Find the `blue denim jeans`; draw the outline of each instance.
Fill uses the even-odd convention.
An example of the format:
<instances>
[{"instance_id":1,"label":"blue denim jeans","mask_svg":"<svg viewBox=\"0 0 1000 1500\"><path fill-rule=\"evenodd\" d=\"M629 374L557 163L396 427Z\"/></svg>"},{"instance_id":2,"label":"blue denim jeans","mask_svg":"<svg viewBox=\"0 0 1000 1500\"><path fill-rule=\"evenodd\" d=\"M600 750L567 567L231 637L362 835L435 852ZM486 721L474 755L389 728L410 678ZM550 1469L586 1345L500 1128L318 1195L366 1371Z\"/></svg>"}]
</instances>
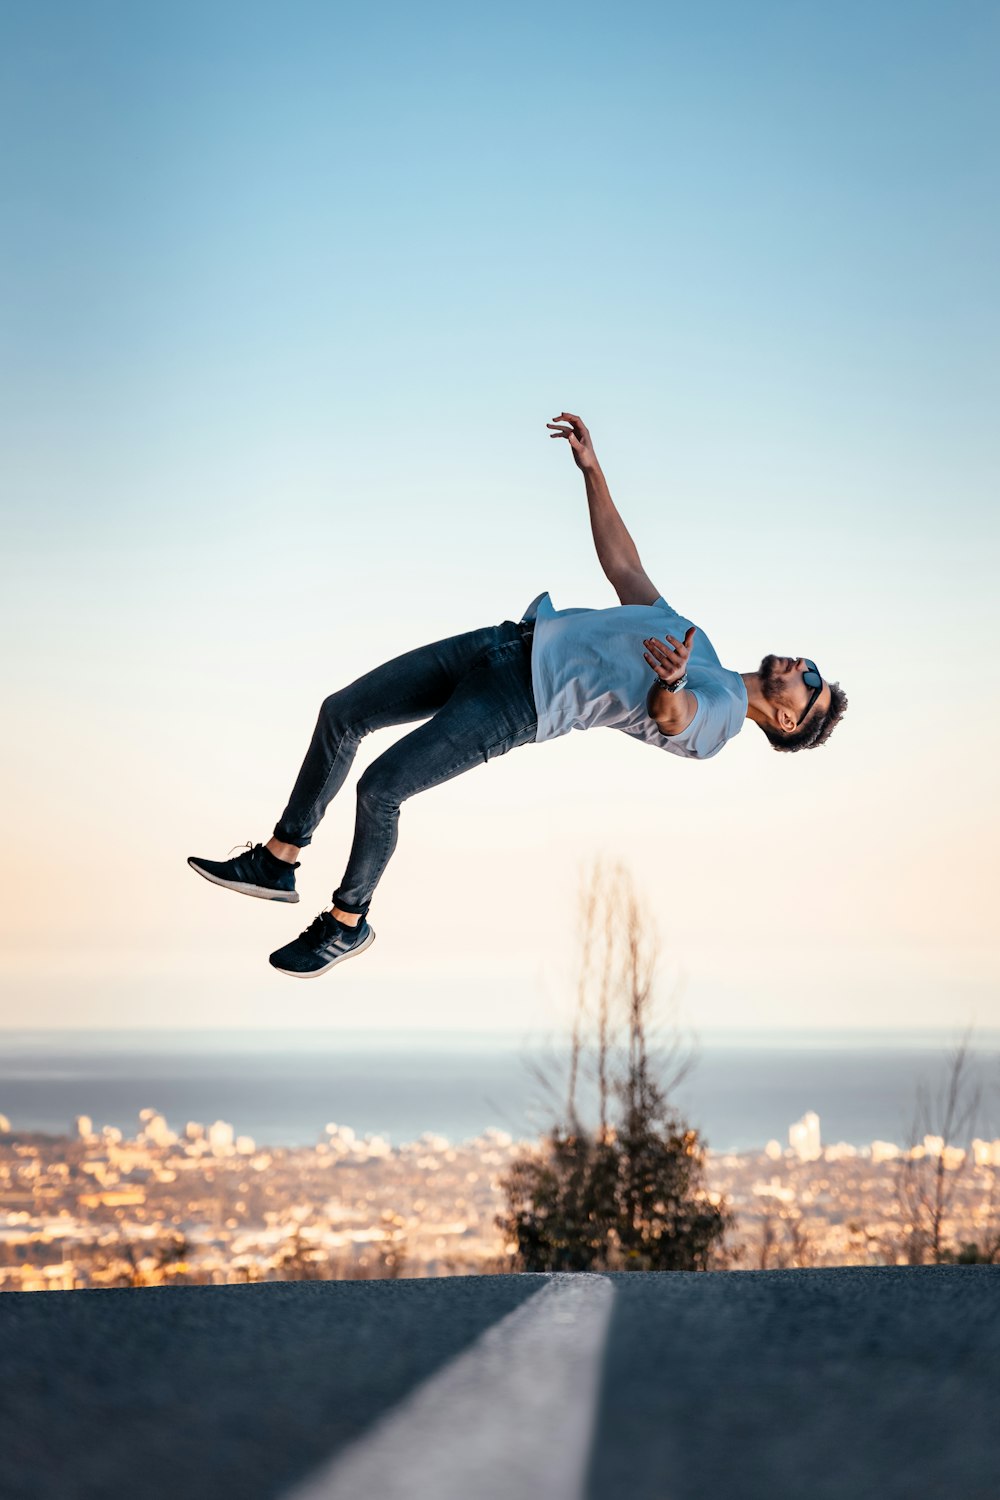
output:
<instances>
[{"instance_id":1,"label":"blue denim jeans","mask_svg":"<svg viewBox=\"0 0 1000 1500\"><path fill-rule=\"evenodd\" d=\"M366 914L376 886L396 846L401 802L520 745L533 742L538 724L531 679L529 628L509 620L414 649L372 670L323 700L310 745L287 805L274 829L274 837L300 847L308 846L325 810L347 777L362 737L377 729L418 720L427 720L370 764L358 781L355 836L345 875L333 895L333 903L345 912Z\"/></svg>"}]
</instances>

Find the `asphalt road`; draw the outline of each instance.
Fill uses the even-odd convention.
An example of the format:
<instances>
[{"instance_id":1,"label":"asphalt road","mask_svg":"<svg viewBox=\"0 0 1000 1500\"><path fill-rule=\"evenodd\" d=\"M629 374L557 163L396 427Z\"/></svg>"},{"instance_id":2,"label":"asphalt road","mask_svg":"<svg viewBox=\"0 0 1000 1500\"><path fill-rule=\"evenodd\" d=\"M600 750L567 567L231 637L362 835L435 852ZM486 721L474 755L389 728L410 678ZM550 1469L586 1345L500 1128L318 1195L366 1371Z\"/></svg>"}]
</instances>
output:
<instances>
[{"instance_id":1,"label":"asphalt road","mask_svg":"<svg viewBox=\"0 0 1000 1500\"><path fill-rule=\"evenodd\" d=\"M897 1500L1000 1500L1000 1267L961 1267L824 1269L619 1277L588 1496L640 1500Z\"/></svg>"},{"instance_id":2,"label":"asphalt road","mask_svg":"<svg viewBox=\"0 0 1000 1500\"><path fill-rule=\"evenodd\" d=\"M575 1277L493 1277L387 1282L272 1283L259 1286L0 1294L0 1495L15 1500L335 1500L450 1499L692 1500L998 1500L1000 1486L1000 1267L934 1267Z\"/></svg>"}]
</instances>

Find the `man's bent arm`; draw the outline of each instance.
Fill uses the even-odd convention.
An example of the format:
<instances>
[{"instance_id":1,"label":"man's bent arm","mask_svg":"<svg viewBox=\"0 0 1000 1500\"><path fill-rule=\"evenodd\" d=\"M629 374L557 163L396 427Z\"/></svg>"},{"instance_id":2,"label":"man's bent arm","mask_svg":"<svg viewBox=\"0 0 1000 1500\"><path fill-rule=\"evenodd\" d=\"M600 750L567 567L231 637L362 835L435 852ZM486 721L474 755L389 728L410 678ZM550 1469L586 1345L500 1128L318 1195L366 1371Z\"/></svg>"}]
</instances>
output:
<instances>
[{"instance_id":1,"label":"man's bent arm","mask_svg":"<svg viewBox=\"0 0 1000 1500\"><path fill-rule=\"evenodd\" d=\"M665 690L660 682L655 680L647 696L647 710L662 734L668 736L678 734L690 724L697 712L698 702L694 694L685 688L672 693Z\"/></svg>"}]
</instances>

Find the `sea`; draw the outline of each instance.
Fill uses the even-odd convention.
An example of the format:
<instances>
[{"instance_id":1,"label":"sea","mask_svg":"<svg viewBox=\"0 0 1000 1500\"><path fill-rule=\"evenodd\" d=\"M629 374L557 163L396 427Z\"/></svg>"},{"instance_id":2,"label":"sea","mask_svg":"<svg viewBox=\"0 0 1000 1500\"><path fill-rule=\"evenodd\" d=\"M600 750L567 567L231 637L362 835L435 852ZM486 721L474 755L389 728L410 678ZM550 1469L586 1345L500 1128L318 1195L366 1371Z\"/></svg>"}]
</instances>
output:
<instances>
[{"instance_id":1,"label":"sea","mask_svg":"<svg viewBox=\"0 0 1000 1500\"><path fill-rule=\"evenodd\" d=\"M0 1030L0 1111L15 1132L71 1133L77 1116L89 1116L95 1128L115 1126L131 1138L140 1127L140 1110L154 1109L178 1132L189 1122L225 1121L260 1147L313 1146L331 1123L399 1145L431 1133L459 1143L498 1129L518 1139L533 1138L559 1118L566 1093L567 1047L556 1038L511 1034L166 1030L78 1031ZM957 1035L937 1033L828 1032L725 1033L690 1039L669 1067L661 1057L661 1076L670 1082L685 1057L689 1070L669 1090L670 1101L713 1153L761 1150L771 1139L787 1144L789 1126L809 1110L819 1115L822 1142L865 1146L875 1139L907 1144L921 1096L932 1106L919 1131L939 1129L933 1103L941 1097ZM968 1079L981 1092L981 1108L965 1135L1000 1136L1000 1032L978 1032L969 1044ZM584 1119L594 1103L593 1086L583 1079L579 1099Z\"/></svg>"}]
</instances>

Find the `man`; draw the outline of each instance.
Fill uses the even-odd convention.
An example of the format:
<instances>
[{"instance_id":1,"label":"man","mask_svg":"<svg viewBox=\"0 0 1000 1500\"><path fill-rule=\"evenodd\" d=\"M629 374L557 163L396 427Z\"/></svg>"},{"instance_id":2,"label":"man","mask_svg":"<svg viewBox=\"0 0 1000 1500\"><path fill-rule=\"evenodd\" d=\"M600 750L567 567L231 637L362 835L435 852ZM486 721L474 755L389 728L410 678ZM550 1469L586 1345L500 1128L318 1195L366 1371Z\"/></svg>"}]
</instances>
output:
<instances>
[{"instance_id":1,"label":"man","mask_svg":"<svg viewBox=\"0 0 1000 1500\"><path fill-rule=\"evenodd\" d=\"M291 797L269 840L223 862L191 857L187 862L204 878L225 888L260 898L297 903L294 872L328 805L345 780L362 737L382 727L425 720L376 759L358 780L356 832L344 877L326 909L294 940L270 955L271 966L292 977L315 977L368 948L376 936L366 920L372 896L396 844L401 802L520 745L552 739L573 729L612 727L679 757L702 760L713 757L751 718L780 752L824 745L848 705L839 684L826 682L810 659L767 655L754 673L725 670L705 634L669 606L643 569L636 547L610 496L586 426L579 417L565 412L548 424L550 437L566 439L584 476L596 551L621 605L606 609L554 609L547 592L534 600L519 623L510 620L418 648L383 664L325 699Z\"/></svg>"}]
</instances>

